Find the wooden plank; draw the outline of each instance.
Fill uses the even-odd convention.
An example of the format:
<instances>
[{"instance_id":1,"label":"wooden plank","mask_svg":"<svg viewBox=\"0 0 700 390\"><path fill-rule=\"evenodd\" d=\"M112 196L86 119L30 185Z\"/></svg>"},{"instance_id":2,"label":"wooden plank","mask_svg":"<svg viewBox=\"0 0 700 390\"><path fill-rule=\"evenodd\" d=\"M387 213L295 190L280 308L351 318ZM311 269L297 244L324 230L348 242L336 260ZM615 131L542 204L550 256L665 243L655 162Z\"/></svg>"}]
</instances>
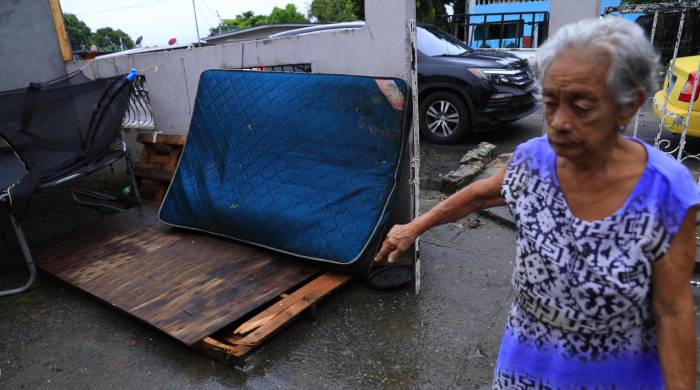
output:
<instances>
[{"instance_id":1,"label":"wooden plank","mask_svg":"<svg viewBox=\"0 0 700 390\"><path fill-rule=\"evenodd\" d=\"M267 325L271 321L278 321L281 315L288 313L292 310L304 309L314 302L319 300L332 291L338 288L351 279L349 276L336 274L327 272L311 281L296 291L290 294L282 294L282 299L237 328L232 332L236 335L243 336L257 329ZM295 307L295 309L289 308Z\"/></svg>"},{"instance_id":2,"label":"wooden plank","mask_svg":"<svg viewBox=\"0 0 700 390\"><path fill-rule=\"evenodd\" d=\"M152 163L136 163L134 172L137 177L140 177L153 180L157 180L165 182L170 182L175 172L175 168L170 168L166 166Z\"/></svg>"},{"instance_id":3,"label":"wooden plank","mask_svg":"<svg viewBox=\"0 0 700 390\"><path fill-rule=\"evenodd\" d=\"M230 334L223 336L220 340L214 337L207 337L197 345L203 352L224 363L231 364L242 364L247 356L271 337L295 320L302 313L317 303L326 296L350 281L351 277L332 273L327 271L289 294L281 294L282 299L247 321Z\"/></svg>"},{"instance_id":4,"label":"wooden plank","mask_svg":"<svg viewBox=\"0 0 700 390\"><path fill-rule=\"evenodd\" d=\"M68 37L65 28L63 20L63 16L59 0L48 0L50 8L60 50L63 61L68 62L72 61L72 54Z\"/></svg>"},{"instance_id":5,"label":"wooden plank","mask_svg":"<svg viewBox=\"0 0 700 390\"><path fill-rule=\"evenodd\" d=\"M156 327L190 346L234 322L319 273L319 269L287 258L286 256L213 236L168 227L158 222L155 208L145 207L142 216L134 209L107 217L95 225L53 241L35 251L40 268L96 297Z\"/></svg>"},{"instance_id":6,"label":"wooden plank","mask_svg":"<svg viewBox=\"0 0 700 390\"><path fill-rule=\"evenodd\" d=\"M197 346L201 351L215 359L225 364L243 365L245 356L251 353L253 349L247 346L236 346L221 342L211 337L206 337Z\"/></svg>"},{"instance_id":7,"label":"wooden plank","mask_svg":"<svg viewBox=\"0 0 700 390\"><path fill-rule=\"evenodd\" d=\"M142 178L137 178L138 187L143 201L155 205L160 205L164 198L168 188L170 182L159 181Z\"/></svg>"},{"instance_id":8,"label":"wooden plank","mask_svg":"<svg viewBox=\"0 0 700 390\"><path fill-rule=\"evenodd\" d=\"M158 206L162 203L167 187L160 185L156 186L151 184L149 185L143 185L143 182L139 182L139 186L142 199L144 203L149 205Z\"/></svg>"},{"instance_id":9,"label":"wooden plank","mask_svg":"<svg viewBox=\"0 0 700 390\"><path fill-rule=\"evenodd\" d=\"M256 326L241 326L234 331L234 335L240 336L246 333L251 332L237 342L238 345L245 345L254 346L259 345L299 315L306 309L317 302L349 281L352 278L349 276L326 272L305 285L282 300L292 302L288 305L283 304L275 305L261 313L250 321Z\"/></svg>"},{"instance_id":10,"label":"wooden plank","mask_svg":"<svg viewBox=\"0 0 700 390\"><path fill-rule=\"evenodd\" d=\"M260 327L266 323L272 320L280 312L276 312L271 314L266 313L263 317L258 316L255 318L246 322L242 325L236 329L232 332L237 335L243 335L248 333ZM283 299L275 304L270 308L278 309L282 309L279 311L286 309L294 303L296 302L296 300L290 299Z\"/></svg>"},{"instance_id":11,"label":"wooden plank","mask_svg":"<svg viewBox=\"0 0 700 390\"><path fill-rule=\"evenodd\" d=\"M147 179L165 182L165 187L172 178L178 164L186 138L183 136L159 134L155 136L144 134L140 134L136 139L144 145L138 160L135 165L135 174L138 179ZM150 196L154 202L161 203L164 192L157 188L147 188L144 192L147 198Z\"/></svg>"},{"instance_id":12,"label":"wooden plank","mask_svg":"<svg viewBox=\"0 0 700 390\"><path fill-rule=\"evenodd\" d=\"M137 164L147 163L170 167L171 169L175 170L180 155L180 151L174 149L180 147L175 147L168 145L162 145L157 144L153 145L146 145L143 149L149 153L145 159L140 159Z\"/></svg>"},{"instance_id":13,"label":"wooden plank","mask_svg":"<svg viewBox=\"0 0 700 390\"><path fill-rule=\"evenodd\" d=\"M157 134L154 138L153 134L142 134L137 135L137 142L144 144L151 144L162 143L172 145L176 145L183 146L186 141L186 136L179 135L175 135Z\"/></svg>"}]
</instances>

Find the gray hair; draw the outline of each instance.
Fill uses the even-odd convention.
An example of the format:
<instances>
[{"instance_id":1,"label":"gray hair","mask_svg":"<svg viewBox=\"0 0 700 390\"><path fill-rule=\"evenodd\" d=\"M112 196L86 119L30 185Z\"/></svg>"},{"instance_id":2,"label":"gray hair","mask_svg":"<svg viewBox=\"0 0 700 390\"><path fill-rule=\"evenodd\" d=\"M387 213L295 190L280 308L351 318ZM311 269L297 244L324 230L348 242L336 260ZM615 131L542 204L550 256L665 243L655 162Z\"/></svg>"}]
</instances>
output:
<instances>
[{"instance_id":1,"label":"gray hair","mask_svg":"<svg viewBox=\"0 0 700 390\"><path fill-rule=\"evenodd\" d=\"M533 65L533 69L541 89L548 68L560 52L569 49L603 49L609 53L610 66L607 81L608 89L618 106L622 107L636 100L636 91L641 87L649 97L658 89L657 78L658 56L651 43L646 37L642 28L635 23L616 16L608 16L601 18L584 20L564 26L545 42L539 49Z\"/></svg>"}]
</instances>

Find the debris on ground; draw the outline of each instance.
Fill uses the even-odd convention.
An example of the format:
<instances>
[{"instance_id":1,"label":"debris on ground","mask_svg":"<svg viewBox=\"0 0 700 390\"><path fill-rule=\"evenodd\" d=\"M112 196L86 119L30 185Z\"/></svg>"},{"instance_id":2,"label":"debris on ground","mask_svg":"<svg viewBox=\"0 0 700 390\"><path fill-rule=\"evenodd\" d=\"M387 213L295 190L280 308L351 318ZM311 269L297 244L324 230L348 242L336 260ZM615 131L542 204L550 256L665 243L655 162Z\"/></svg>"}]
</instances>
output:
<instances>
[{"instance_id":1,"label":"debris on ground","mask_svg":"<svg viewBox=\"0 0 700 390\"><path fill-rule=\"evenodd\" d=\"M455 192L468 184L483 171L486 166L493 160L496 146L487 142L481 142L477 147L467 152L460 160L460 166L456 169L448 173L442 177L442 192L449 193Z\"/></svg>"},{"instance_id":2,"label":"debris on ground","mask_svg":"<svg viewBox=\"0 0 700 390\"><path fill-rule=\"evenodd\" d=\"M494 159L496 147L495 145L487 142L481 142L477 147L467 152L460 160L460 166L456 169L441 177L441 191L445 193L453 193L472 182L477 177L481 175Z\"/></svg>"}]
</instances>

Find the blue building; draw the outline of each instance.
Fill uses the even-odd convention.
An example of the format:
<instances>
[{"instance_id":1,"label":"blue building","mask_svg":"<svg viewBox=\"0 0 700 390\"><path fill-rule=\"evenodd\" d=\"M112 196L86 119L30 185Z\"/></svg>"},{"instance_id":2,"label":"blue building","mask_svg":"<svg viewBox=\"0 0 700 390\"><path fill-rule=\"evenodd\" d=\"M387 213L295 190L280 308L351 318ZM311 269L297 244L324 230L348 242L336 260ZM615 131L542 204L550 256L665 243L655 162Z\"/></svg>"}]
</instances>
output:
<instances>
[{"instance_id":1,"label":"blue building","mask_svg":"<svg viewBox=\"0 0 700 390\"><path fill-rule=\"evenodd\" d=\"M463 29L466 29L464 36L468 37L467 44L475 48L535 48L546 39L548 33L550 6L550 0L469 0L469 12L468 22L464 21ZM600 15L606 7L620 5L620 0L600 0ZM637 15L625 15L625 17L634 20ZM594 0L581 0L585 1L596 1Z\"/></svg>"},{"instance_id":2,"label":"blue building","mask_svg":"<svg viewBox=\"0 0 700 390\"><path fill-rule=\"evenodd\" d=\"M537 1L529 0L476 0L471 2L468 28L469 46L477 48L485 47L494 48L529 48L538 47L539 43L546 39L547 34L550 6L550 0Z\"/></svg>"}]
</instances>

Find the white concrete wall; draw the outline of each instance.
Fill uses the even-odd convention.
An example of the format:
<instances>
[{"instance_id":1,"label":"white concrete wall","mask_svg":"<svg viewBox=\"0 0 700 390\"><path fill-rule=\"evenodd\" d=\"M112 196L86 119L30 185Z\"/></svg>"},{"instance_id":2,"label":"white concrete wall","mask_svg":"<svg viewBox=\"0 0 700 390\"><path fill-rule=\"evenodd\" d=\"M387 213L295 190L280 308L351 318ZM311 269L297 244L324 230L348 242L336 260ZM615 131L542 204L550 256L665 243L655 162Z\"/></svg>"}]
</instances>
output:
<instances>
[{"instance_id":1,"label":"white concrete wall","mask_svg":"<svg viewBox=\"0 0 700 390\"><path fill-rule=\"evenodd\" d=\"M554 35L558 29L567 24L575 22L583 19L599 17L600 7L600 0L551 0L550 5L549 36Z\"/></svg>"},{"instance_id":2,"label":"white concrete wall","mask_svg":"<svg viewBox=\"0 0 700 390\"><path fill-rule=\"evenodd\" d=\"M407 20L415 18L415 0L365 0L365 27L360 29L331 31L283 38L230 43L222 45L149 53L137 54L73 63L68 66L69 71L80 68L90 77L105 77L128 72L133 66L146 77L157 130L170 134L187 134L199 77L203 70L215 68L235 68L302 63L311 63L313 72L395 77L409 81L410 46Z\"/></svg>"}]
</instances>

